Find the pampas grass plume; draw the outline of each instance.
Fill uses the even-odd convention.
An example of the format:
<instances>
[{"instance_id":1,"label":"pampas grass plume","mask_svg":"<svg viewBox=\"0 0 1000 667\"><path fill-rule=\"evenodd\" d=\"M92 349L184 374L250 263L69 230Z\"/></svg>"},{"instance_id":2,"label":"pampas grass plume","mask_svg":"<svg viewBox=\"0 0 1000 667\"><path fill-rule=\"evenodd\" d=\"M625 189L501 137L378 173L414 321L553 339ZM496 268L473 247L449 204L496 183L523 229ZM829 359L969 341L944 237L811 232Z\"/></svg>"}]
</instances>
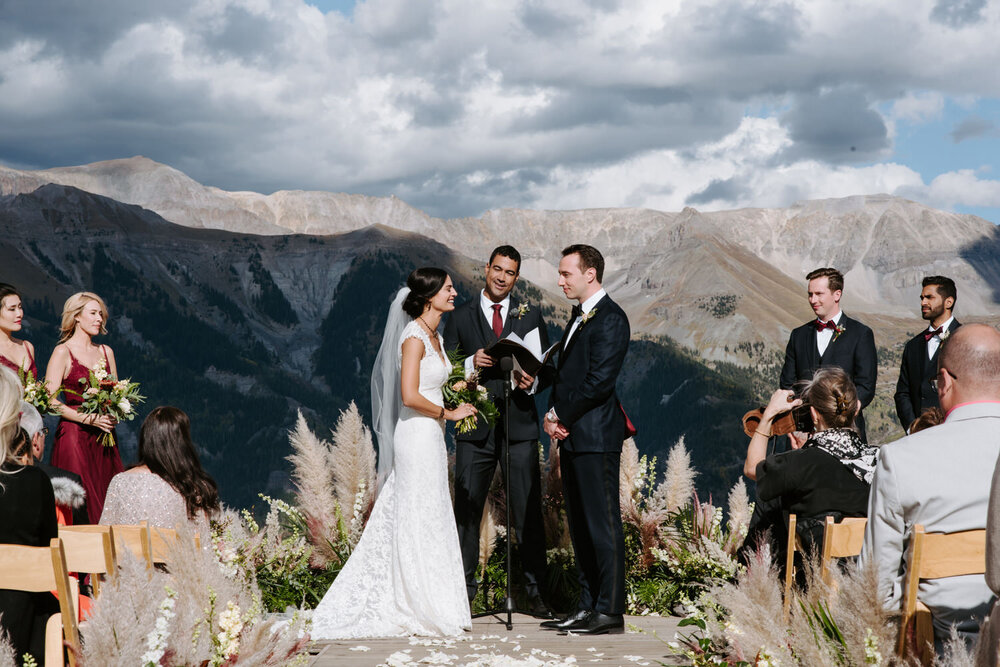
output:
<instances>
[{"instance_id":1,"label":"pampas grass plume","mask_svg":"<svg viewBox=\"0 0 1000 667\"><path fill-rule=\"evenodd\" d=\"M365 485L361 502L363 518L367 518L374 500L376 489L376 457L370 430L364 424L356 404L352 401L346 410L341 413L333 434L333 447L329 455L329 463L332 474L336 498L347 521L350 520L357 495Z\"/></svg>"},{"instance_id":2,"label":"pampas grass plume","mask_svg":"<svg viewBox=\"0 0 1000 667\"><path fill-rule=\"evenodd\" d=\"M337 557L331 545L337 543L337 507L330 465L332 456L329 443L320 440L309 428L301 411L298 411L295 429L288 434L293 453L286 458L292 465L292 478L296 488L296 503L305 517L310 542L314 547L312 562L316 567L324 567ZM350 504L346 510L349 521Z\"/></svg>"},{"instance_id":3,"label":"pampas grass plume","mask_svg":"<svg viewBox=\"0 0 1000 667\"><path fill-rule=\"evenodd\" d=\"M671 449L668 455L664 479L654 493L653 502L656 506L669 512L673 512L687 504L690 500L694 492L694 480L697 473L692 467L690 456L685 445L685 440L683 435Z\"/></svg>"},{"instance_id":4,"label":"pampas grass plume","mask_svg":"<svg viewBox=\"0 0 1000 667\"><path fill-rule=\"evenodd\" d=\"M624 441L620 459L620 485L619 498L621 513L626 516L635 515L637 511L637 496L643 484L639 453L633 438L629 438Z\"/></svg>"}]
</instances>

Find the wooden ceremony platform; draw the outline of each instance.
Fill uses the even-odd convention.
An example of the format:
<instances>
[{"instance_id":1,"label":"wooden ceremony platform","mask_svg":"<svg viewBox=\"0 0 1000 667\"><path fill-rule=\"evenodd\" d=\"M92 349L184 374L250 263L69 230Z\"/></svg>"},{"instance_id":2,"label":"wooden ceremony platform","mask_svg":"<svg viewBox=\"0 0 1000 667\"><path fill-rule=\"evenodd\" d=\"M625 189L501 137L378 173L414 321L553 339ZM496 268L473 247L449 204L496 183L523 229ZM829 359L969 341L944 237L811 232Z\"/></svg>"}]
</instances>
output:
<instances>
[{"instance_id":1,"label":"wooden ceremony platform","mask_svg":"<svg viewBox=\"0 0 1000 667\"><path fill-rule=\"evenodd\" d=\"M310 663L311 667L373 667L379 665L491 665L532 665L536 666L573 664L583 667L590 665L649 666L690 664L681 656L672 656L664 642L673 640L680 619L676 617L626 616L626 633L617 635L583 636L563 635L540 629L538 619L516 613L513 618L513 630L508 632L504 624L495 617L474 618L473 631L462 637L445 639L409 638L324 642L316 644L319 652ZM642 632L628 629L630 625L639 628ZM685 634L694 628L683 628Z\"/></svg>"}]
</instances>

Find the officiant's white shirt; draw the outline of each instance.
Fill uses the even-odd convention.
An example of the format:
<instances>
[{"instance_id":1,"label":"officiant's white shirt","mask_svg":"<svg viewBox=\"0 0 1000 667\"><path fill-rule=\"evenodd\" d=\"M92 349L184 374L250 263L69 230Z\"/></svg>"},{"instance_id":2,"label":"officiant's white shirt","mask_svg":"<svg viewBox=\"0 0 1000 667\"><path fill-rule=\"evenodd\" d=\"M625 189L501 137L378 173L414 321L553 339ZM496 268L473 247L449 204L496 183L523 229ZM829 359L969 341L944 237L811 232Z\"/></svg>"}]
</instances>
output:
<instances>
[{"instance_id":1,"label":"officiant's white shirt","mask_svg":"<svg viewBox=\"0 0 1000 667\"><path fill-rule=\"evenodd\" d=\"M578 328L581 322L583 317L590 313L601 299L607 294L605 288L601 288L581 304L581 315L576 318L572 323L563 348L560 352L561 355ZM553 407L548 412L545 418L554 422L558 421L558 416Z\"/></svg>"}]
</instances>

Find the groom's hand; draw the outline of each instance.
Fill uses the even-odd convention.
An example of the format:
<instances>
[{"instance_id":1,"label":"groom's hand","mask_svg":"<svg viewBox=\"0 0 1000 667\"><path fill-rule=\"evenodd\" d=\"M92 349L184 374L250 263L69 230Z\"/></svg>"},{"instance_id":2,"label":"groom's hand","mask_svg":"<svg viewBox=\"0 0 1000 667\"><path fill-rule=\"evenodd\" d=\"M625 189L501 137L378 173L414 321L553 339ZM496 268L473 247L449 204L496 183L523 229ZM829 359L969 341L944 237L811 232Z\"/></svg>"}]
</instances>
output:
<instances>
[{"instance_id":1,"label":"groom's hand","mask_svg":"<svg viewBox=\"0 0 1000 667\"><path fill-rule=\"evenodd\" d=\"M473 362L476 367L485 368L494 366L495 362L493 358L485 352L483 348L477 350L473 358Z\"/></svg>"},{"instance_id":2,"label":"groom's hand","mask_svg":"<svg viewBox=\"0 0 1000 667\"><path fill-rule=\"evenodd\" d=\"M553 439L561 441L568 437L569 433L565 426L560 422L553 422L546 419L543 427L545 432Z\"/></svg>"}]
</instances>

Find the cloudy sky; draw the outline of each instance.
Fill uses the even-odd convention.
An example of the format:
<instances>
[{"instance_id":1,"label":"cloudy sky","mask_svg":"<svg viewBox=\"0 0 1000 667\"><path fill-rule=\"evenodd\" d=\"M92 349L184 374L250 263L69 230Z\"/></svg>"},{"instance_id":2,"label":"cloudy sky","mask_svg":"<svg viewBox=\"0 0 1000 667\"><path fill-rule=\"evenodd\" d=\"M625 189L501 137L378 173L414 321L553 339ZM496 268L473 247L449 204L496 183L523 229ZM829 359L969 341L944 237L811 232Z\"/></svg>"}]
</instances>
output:
<instances>
[{"instance_id":1,"label":"cloudy sky","mask_svg":"<svg viewBox=\"0 0 1000 667\"><path fill-rule=\"evenodd\" d=\"M315 189L396 196L437 216L475 215L497 207L566 208L637 206L674 211L689 205L704 210L789 204L797 200L885 192L1000 221L1000 3L975 0L367 0L0 0L0 163L24 169L62 166L141 154L180 169L202 183L241 190Z\"/></svg>"}]
</instances>

